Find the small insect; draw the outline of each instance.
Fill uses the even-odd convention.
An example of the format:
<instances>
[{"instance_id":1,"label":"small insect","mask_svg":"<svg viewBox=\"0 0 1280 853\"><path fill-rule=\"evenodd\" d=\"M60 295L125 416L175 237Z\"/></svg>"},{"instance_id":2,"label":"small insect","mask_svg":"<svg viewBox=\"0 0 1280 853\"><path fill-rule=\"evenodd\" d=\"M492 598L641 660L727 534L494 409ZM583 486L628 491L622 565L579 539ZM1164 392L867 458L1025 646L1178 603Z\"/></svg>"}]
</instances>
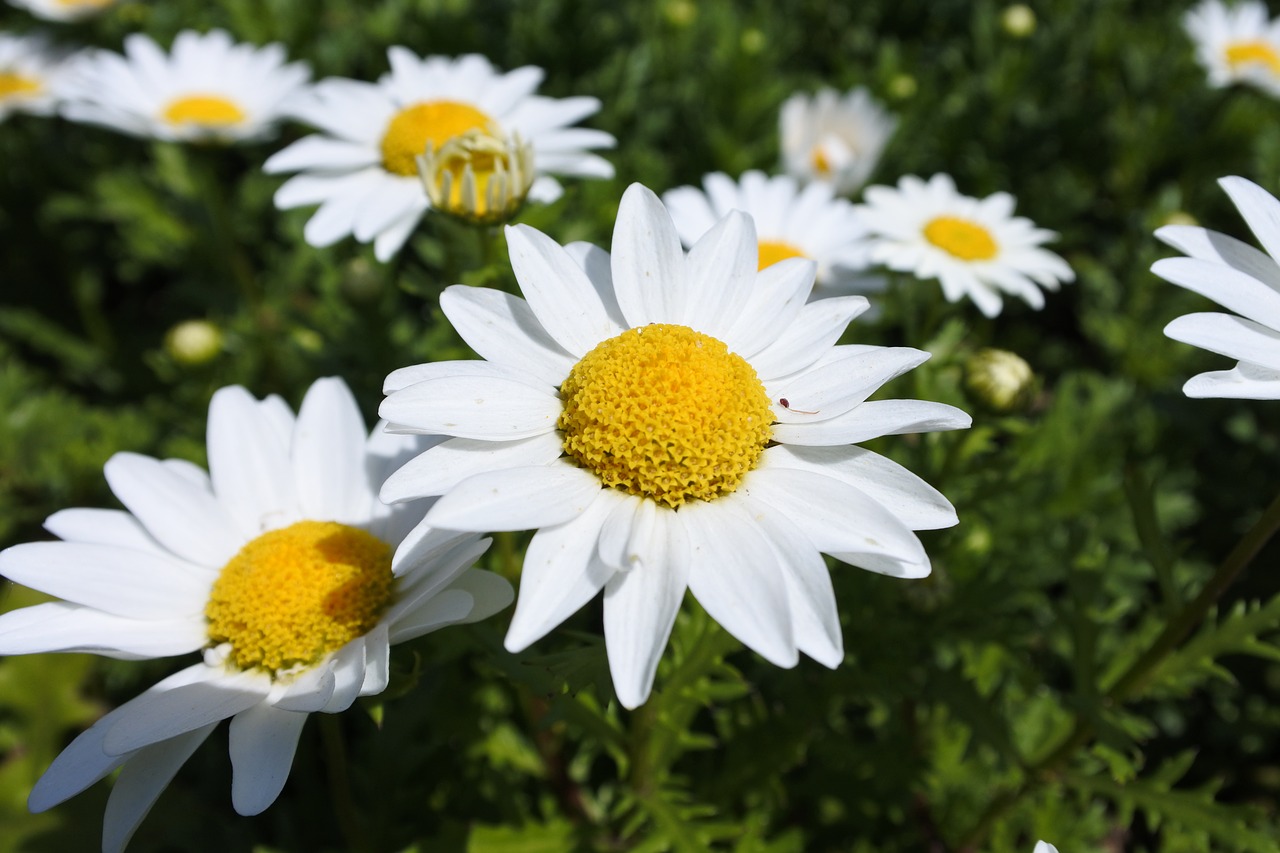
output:
<instances>
[{"instance_id":1,"label":"small insect","mask_svg":"<svg viewBox=\"0 0 1280 853\"><path fill-rule=\"evenodd\" d=\"M792 408L787 398L779 398L778 402L781 406L789 411L801 414L815 415L819 413L818 411L810 411L795 409Z\"/></svg>"}]
</instances>

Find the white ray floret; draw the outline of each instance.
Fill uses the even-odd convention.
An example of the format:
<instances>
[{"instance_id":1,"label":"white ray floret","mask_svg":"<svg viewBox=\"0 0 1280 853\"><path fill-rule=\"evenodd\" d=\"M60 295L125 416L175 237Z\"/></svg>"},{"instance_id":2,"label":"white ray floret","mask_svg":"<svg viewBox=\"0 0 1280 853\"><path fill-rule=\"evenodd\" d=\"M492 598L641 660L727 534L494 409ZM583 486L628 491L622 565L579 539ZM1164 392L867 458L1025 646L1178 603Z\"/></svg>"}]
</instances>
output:
<instances>
[{"instance_id":1,"label":"white ray floret","mask_svg":"<svg viewBox=\"0 0 1280 853\"><path fill-rule=\"evenodd\" d=\"M275 43L262 46L234 42L224 30L213 30L206 33L185 30L177 34L168 55L149 37L136 32L125 39L123 55L104 50L86 51L78 57L68 87L64 116L73 120L105 126L123 133L169 141L233 143L256 140L273 135L288 103L305 89L311 71L304 62L287 63L283 46Z\"/></svg>"},{"instance_id":2,"label":"white ray floret","mask_svg":"<svg viewBox=\"0 0 1280 853\"><path fill-rule=\"evenodd\" d=\"M16 111L39 115L49 115L54 113L62 96L67 74L68 61L63 53L56 51L44 37L0 33L0 122Z\"/></svg>"},{"instance_id":3,"label":"white ray floret","mask_svg":"<svg viewBox=\"0 0 1280 853\"><path fill-rule=\"evenodd\" d=\"M274 802L288 777L301 728L310 712L337 713L386 687L390 646L447 625L479 620L509 605L514 595L505 579L470 567L489 543L476 535L441 532L421 523L428 501L388 508L375 496L385 474L431 444L420 437L367 433L358 406L341 379L320 379L309 389L297 416L276 396L259 402L241 387L223 388L211 400L208 431L209 474L189 463L121 452L110 459L104 473L126 510L69 509L53 514L45 526L64 541L21 544L0 552L0 575L62 599L0 615L0 654L87 652L128 660L203 652L203 660L172 675L97 721L57 758L30 794L29 807L38 812L53 807L122 767L105 810L103 850L120 851L175 773L222 719L231 718L232 803L239 814L257 814Z\"/></svg>"},{"instance_id":4,"label":"white ray floret","mask_svg":"<svg viewBox=\"0 0 1280 853\"><path fill-rule=\"evenodd\" d=\"M865 88L858 87L842 95L830 89L822 89L812 96L799 93L789 97L780 110L779 121L783 168L787 174L803 182L817 181L830 184L836 193L847 195L861 187L871 175L897 125L897 119L876 102Z\"/></svg>"},{"instance_id":5,"label":"white ray floret","mask_svg":"<svg viewBox=\"0 0 1280 853\"><path fill-rule=\"evenodd\" d=\"M710 173L703 178L703 189L687 186L668 191L662 196L684 246L690 247L733 210L743 211L753 219L757 235L760 270L787 258L807 258L817 264L817 286L822 295L869 292L882 288L884 279L864 274L871 261L868 231L851 202L835 197L832 186L819 182L801 187L790 175L768 177L754 170L744 173L736 183L724 173Z\"/></svg>"},{"instance_id":6,"label":"white ray floret","mask_svg":"<svg viewBox=\"0 0 1280 853\"><path fill-rule=\"evenodd\" d=\"M1205 0L1185 14L1183 23L1186 31L1195 44L1197 58L1206 71L1211 86L1223 87L1238 83L1252 85L1274 96L1280 96L1280 21L1271 20L1265 4L1259 0L1247 0L1229 6L1218 0Z\"/></svg>"},{"instance_id":7,"label":"white ray floret","mask_svg":"<svg viewBox=\"0 0 1280 853\"><path fill-rule=\"evenodd\" d=\"M897 271L910 273L921 279L937 278L948 301L955 302L967 296L989 318L998 315L1003 307L1002 294L1016 295L1038 310L1046 304L1041 288L1056 291L1061 283L1074 281L1074 273L1060 256L1041 247L1056 234L1037 227L1028 219L1013 215L1015 198L1000 191L980 200L959 194L950 176L939 173L926 182L914 176L903 176L897 187L875 186L866 189L860 212L873 236L872 260Z\"/></svg>"},{"instance_id":8,"label":"white ray floret","mask_svg":"<svg viewBox=\"0 0 1280 853\"><path fill-rule=\"evenodd\" d=\"M98 15L119 4L119 0L9 0L11 5L25 9L34 16L47 20L61 22L74 22Z\"/></svg>"},{"instance_id":9,"label":"white ray floret","mask_svg":"<svg viewBox=\"0 0 1280 853\"><path fill-rule=\"evenodd\" d=\"M956 516L947 499L908 470L852 443L880 435L964 428L971 419L952 406L915 400L866 401L882 384L927 360L928 353L905 347L837 346L847 324L869 306L862 295L809 301L814 263L791 258L757 272L757 237L750 217L732 211L685 253L667 211L649 190L634 184L622 198L610 253L583 243L562 246L526 225L507 228L511 261L524 298L482 288L450 287L441 297L442 310L482 360L408 366L387 377L382 413L396 429L451 436L390 476L381 494L390 502L440 494L427 522L444 528L475 531L537 529L525 557L516 612L505 642L509 650L522 651L603 590L606 645L616 694L629 709L645 701L686 588L732 634L774 664L793 667L800 651L833 668L844 656L833 588L822 553L887 575L916 578L929 574L930 562L914 530L952 526Z\"/></svg>"},{"instance_id":10,"label":"white ray floret","mask_svg":"<svg viewBox=\"0 0 1280 853\"><path fill-rule=\"evenodd\" d=\"M1155 231L1157 238L1188 256L1158 260L1151 270L1165 280L1207 297L1233 313L1205 312L1182 316L1169 323L1164 330L1168 337L1238 360L1234 369L1201 373L1186 382L1183 390L1188 396L1257 399L1280 399L1280 262L1280 201L1257 185L1241 177L1226 177L1219 181L1266 252L1227 235L1194 226L1169 225Z\"/></svg>"},{"instance_id":11,"label":"white ray floret","mask_svg":"<svg viewBox=\"0 0 1280 853\"><path fill-rule=\"evenodd\" d=\"M295 111L298 118L317 127L322 133L303 138L270 158L264 166L268 173L300 172L281 187L274 198L279 209L320 204L306 226L305 238L312 246L327 246L351 234L360 242L373 242L378 259L388 260L398 251L430 205L415 159L431 145L438 149L456 137L479 129L502 139L515 134L531 147L535 178L527 197L538 202L554 201L563 191L552 175L593 178L612 178L613 166L590 150L612 147L614 140L607 132L570 126L600 110L600 102L593 97L549 98L534 94L543 78L543 71L530 65L502 74L480 55L421 58L403 47L392 47L388 52L391 70L376 83L337 78L321 81Z\"/></svg>"}]
</instances>

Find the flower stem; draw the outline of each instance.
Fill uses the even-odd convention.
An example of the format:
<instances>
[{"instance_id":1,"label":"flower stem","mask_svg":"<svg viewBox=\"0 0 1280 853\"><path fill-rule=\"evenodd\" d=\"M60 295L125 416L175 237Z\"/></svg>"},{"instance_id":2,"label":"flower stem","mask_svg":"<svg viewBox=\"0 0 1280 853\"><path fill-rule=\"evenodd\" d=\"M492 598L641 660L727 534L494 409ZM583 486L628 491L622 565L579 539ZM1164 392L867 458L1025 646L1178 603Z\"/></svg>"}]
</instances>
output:
<instances>
[{"instance_id":1,"label":"flower stem","mask_svg":"<svg viewBox=\"0 0 1280 853\"><path fill-rule=\"evenodd\" d=\"M326 761L328 781L336 819L347 849L361 853L372 853L372 848L361 829L350 788L345 746L338 717L333 714L319 714L319 723Z\"/></svg>"}]
</instances>

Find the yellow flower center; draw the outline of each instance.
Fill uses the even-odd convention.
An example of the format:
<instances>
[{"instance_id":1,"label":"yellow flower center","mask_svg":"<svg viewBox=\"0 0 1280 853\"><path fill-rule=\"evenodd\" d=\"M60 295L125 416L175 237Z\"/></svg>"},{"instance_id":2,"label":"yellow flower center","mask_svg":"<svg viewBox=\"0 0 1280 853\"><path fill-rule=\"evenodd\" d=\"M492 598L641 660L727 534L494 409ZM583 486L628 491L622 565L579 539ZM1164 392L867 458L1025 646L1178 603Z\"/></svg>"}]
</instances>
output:
<instances>
[{"instance_id":1,"label":"yellow flower center","mask_svg":"<svg viewBox=\"0 0 1280 853\"><path fill-rule=\"evenodd\" d=\"M1257 40L1230 43L1225 49L1226 62L1233 68L1247 64L1258 64L1266 66L1271 72L1280 74L1280 57L1274 47L1266 42Z\"/></svg>"},{"instance_id":2,"label":"yellow flower center","mask_svg":"<svg viewBox=\"0 0 1280 853\"><path fill-rule=\"evenodd\" d=\"M74 8L98 8L108 6L116 0L55 0L58 5Z\"/></svg>"},{"instance_id":3,"label":"yellow flower center","mask_svg":"<svg viewBox=\"0 0 1280 853\"><path fill-rule=\"evenodd\" d=\"M812 152L811 164L814 171L819 177L824 178L830 177L833 171L833 167L825 153L820 146L815 146Z\"/></svg>"},{"instance_id":4,"label":"yellow flower center","mask_svg":"<svg viewBox=\"0 0 1280 853\"><path fill-rule=\"evenodd\" d=\"M246 118L244 111L233 101L217 95L191 95L177 98L170 102L162 114L162 118L171 124L178 125L190 124L211 127L228 127L242 123Z\"/></svg>"},{"instance_id":5,"label":"yellow flower center","mask_svg":"<svg viewBox=\"0 0 1280 853\"><path fill-rule=\"evenodd\" d=\"M772 419L769 397L751 365L719 340L678 325L654 324L631 329L598 345L573 367L560 389L564 409L558 421L566 454L609 486L677 508L691 499L711 500L734 491L770 440Z\"/></svg>"},{"instance_id":6,"label":"yellow flower center","mask_svg":"<svg viewBox=\"0 0 1280 853\"><path fill-rule=\"evenodd\" d=\"M807 257L803 251L794 245L784 241L763 240L758 243L758 270L762 270L783 260L798 257L802 258Z\"/></svg>"},{"instance_id":7,"label":"yellow flower center","mask_svg":"<svg viewBox=\"0 0 1280 853\"><path fill-rule=\"evenodd\" d=\"M446 100L438 100L418 103L403 109L392 118L381 141L383 166L387 171L404 176L418 175L416 157L424 153L429 142L440 148L450 139L472 130L492 128L494 123L485 113L467 104Z\"/></svg>"},{"instance_id":8,"label":"yellow flower center","mask_svg":"<svg viewBox=\"0 0 1280 853\"><path fill-rule=\"evenodd\" d=\"M930 221L924 228L924 236L929 242L957 258L967 261L988 260L996 256L998 252L998 246L988 229L977 223L957 217L941 216Z\"/></svg>"},{"instance_id":9,"label":"yellow flower center","mask_svg":"<svg viewBox=\"0 0 1280 853\"><path fill-rule=\"evenodd\" d=\"M304 521L263 534L245 545L223 569L213 587L205 612L212 644L230 643L229 661L242 670L257 669L275 673L312 665L374 628L392 600L391 547L365 531L335 522Z\"/></svg>"},{"instance_id":10,"label":"yellow flower center","mask_svg":"<svg viewBox=\"0 0 1280 853\"><path fill-rule=\"evenodd\" d=\"M425 153L418 158L420 173L428 196L434 207L475 224L499 224L513 217L525 200L534 178L532 148L517 135L504 139L482 130L473 129L447 140L439 149L429 141Z\"/></svg>"},{"instance_id":11,"label":"yellow flower center","mask_svg":"<svg viewBox=\"0 0 1280 853\"><path fill-rule=\"evenodd\" d=\"M42 87L40 81L15 72L3 71L0 75L0 100L32 94L39 91Z\"/></svg>"}]
</instances>

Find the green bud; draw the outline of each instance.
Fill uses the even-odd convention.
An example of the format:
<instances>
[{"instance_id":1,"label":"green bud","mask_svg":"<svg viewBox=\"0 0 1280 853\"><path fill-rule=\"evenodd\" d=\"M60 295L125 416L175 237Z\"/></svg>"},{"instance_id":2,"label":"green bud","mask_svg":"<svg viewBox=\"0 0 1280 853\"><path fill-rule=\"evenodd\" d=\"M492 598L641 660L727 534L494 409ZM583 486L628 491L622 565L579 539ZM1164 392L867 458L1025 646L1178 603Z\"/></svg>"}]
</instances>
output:
<instances>
[{"instance_id":1,"label":"green bud","mask_svg":"<svg viewBox=\"0 0 1280 853\"><path fill-rule=\"evenodd\" d=\"M697 15L697 6L690 0L670 0L662 6L662 12L668 23L676 27L685 27L693 23Z\"/></svg>"},{"instance_id":2,"label":"green bud","mask_svg":"<svg viewBox=\"0 0 1280 853\"><path fill-rule=\"evenodd\" d=\"M209 362L221 352L223 345L223 334L219 327L206 320L188 320L173 326L165 335L164 344L165 350L175 362L189 366L196 366Z\"/></svg>"},{"instance_id":3,"label":"green bud","mask_svg":"<svg viewBox=\"0 0 1280 853\"><path fill-rule=\"evenodd\" d=\"M1006 34L1014 38L1025 38L1034 33L1037 22L1034 11L1028 6L1024 4L1013 4L1005 8L1001 16L1001 24Z\"/></svg>"},{"instance_id":4,"label":"green bud","mask_svg":"<svg viewBox=\"0 0 1280 853\"><path fill-rule=\"evenodd\" d=\"M918 87L917 81L911 74L901 73L896 75L889 81L888 88L888 93L893 99L903 100L911 98L916 94Z\"/></svg>"},{"instance_id":5,"label":"green bud","mask_svg":"<svg viewBox=\"0 0 1280 853\"><path fill-rule=\"evenodd\" d=\"M749 28L743 31L740 41L740 46L743 53L747 55L757 55L761 53L766 45L766 36L760 29L754 28Z\"/></svg>"},{"instance_id":6,"label":"green bud","mask_svg":"<svg viewBox=\"0 0 1280 853\"><path fill-rule=\"evenodd\" d=\"M1012 413L1026 408L1034 396L1037 384L1035 374L1024 359L1012 352L986 347L972 355L965 364L965 389L976 403L998 413Z\"/></svg>"}]
</instances>

